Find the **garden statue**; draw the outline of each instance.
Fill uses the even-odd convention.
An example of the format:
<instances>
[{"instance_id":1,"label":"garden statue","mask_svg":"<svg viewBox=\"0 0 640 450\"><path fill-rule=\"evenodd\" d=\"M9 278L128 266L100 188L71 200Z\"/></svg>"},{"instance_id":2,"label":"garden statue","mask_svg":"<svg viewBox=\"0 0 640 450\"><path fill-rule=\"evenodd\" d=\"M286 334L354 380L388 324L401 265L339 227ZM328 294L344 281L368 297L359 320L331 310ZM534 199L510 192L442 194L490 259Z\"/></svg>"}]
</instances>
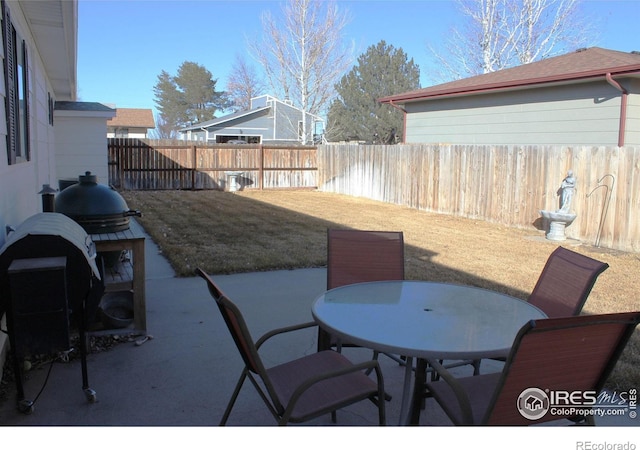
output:
<instances>
[{"instance_id":1,"label":"garden statue","mask_svg":"<svg viewBox=\"0 0 640 450\"><path fill-rule=\"evenodd\" d=\"M560 241L566 240L565 232L565 228L571 224L576 217L576 214L572 214L570 210L576 187L576 179L572 170L569 170L562 182L558 193L560 197L559 202L559 208L555 211L541 210L540 212L546 223L549 223L549 231L546 235L546 239Z\"/></svg>"},{"instance_id":2,"label":"garden statue","mask_svg":"<svg viewBox=\"0 0 640 450\"><path fill-rule=\"evenodd\" d=\"M561 199L559 212L569 213L571 204L573 197L575 189L576 179L573 174L573 170L569 170L566 177L562 182L560 190L561 192Z\"/></svg>"}]
</instances>

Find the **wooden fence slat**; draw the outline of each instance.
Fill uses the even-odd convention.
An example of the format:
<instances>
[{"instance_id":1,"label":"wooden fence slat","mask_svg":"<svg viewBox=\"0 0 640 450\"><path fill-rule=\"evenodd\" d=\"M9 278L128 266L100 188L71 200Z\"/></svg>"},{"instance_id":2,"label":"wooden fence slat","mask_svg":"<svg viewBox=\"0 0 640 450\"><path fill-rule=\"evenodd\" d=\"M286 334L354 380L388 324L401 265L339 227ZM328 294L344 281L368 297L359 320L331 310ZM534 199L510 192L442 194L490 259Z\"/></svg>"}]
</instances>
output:
<instances>
[{"instance_id":1,"label":"wooden fence slat","mask_svg":"<svg viewBox=\"0 0 640 450\"><path fill-rule=\"evenodd\" d=\"M271 189L276 188L317 188L317 148L308 146L279 146L247 145L242 146L222 145L203 145L203 143L158 141L144 139L108 138L109 178L110 184L122 189L155 190L178 189L225 189L227 172L234 171L243 171L242 183L245 188Z\"/></svg>"},{"instance_id":2,"label":"wooden fence slat","mask_svg":"<svg viewBox=\"0 0 640 450\"><path fill-rule=\"evenodd\" d=\"M243 171L242 184L245 189L317 188L324 191L364 197L433 212L463 216L520 228L543 227L540 209L558 209L558 190L567 170L572 169L578 181L572 208L577 214L576 220L566 229L567 237L623 251L640 251L640 147L554 146L509 146L426 144L370 145L332 144L315 147L298 147L251 145L239 146L113 138L108 140L109 183L121 189L225 189L227 171Z\"/></svg>"},{"instance_id":3,"label":"wooden fence slat","mask_svg":"<svg viewBox=\"0 0 640 450\"><path fill-rule=\"evenodd\" d=\"M625 251L640 252L640 147L544 146L489 146L426 144L401 144L393 146L330 144L318 148L318 190L348 195L359 196L429 211L473 218L521 228L545 228L539 210L554 210L559 208L558 190L568 170L572 169L578 181L572 208L578 217L566 230L567 237L595 245L597 236L599 246ZM610 201L606 204L607 189ZM595 193L588 195L595 188Z\"/></svg>"}]
</instances>

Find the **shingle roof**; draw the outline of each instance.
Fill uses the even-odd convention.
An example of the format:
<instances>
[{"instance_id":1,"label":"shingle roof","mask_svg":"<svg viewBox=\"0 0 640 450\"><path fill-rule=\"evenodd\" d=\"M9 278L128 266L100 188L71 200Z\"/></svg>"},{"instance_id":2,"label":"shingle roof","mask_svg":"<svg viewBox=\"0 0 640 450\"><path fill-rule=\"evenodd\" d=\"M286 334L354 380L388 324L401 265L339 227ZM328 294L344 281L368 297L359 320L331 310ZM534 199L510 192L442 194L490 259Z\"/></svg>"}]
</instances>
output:
<instances>
[{"instance_id":1,"label":"shingle roof","mask_svg":"<svg viewBox=\"0 0 640 450\"><path fill-rule=\"evenodd\" d=\"M197 123L192 125L178 130L179 132L183 132L191 130L197 130L203 128L207 128L215 125L219 125L242 117L247 116L271 109L269 105L264 107L261 107L251 110L242 111L230 114L217 118L208 121Z\"/></svg>"},{"instance_id":2,"label":"shingle roof","mask_svg":"<svg viewBox=\"0 0 640 450\"><path fill-rule=\"evenodd\" d=\"M113 109L101 103L95 102L87 102L65 101L55 101L55 110L66 111L83 111L112 112Z\"/></svg>"},{"instance_id":3,"label":"shingle roof","mask_svg":"<svg viewBox=\"0 0 640 450\"><path fill-rule=\"evenodd\" d=\"M400 103L415 101L426 100L431 98L473 94L499 90L514 89L547 83L575 81L603 77L608 73L614 76L627 75L640 76L640 55L637 51L629 53L593 47L511 68L446 83L379 99L380 102L387 103L395 102Z\"/></svg>"},{"instance_id":4,"label":"shingle roof","mask_svg":"<svg viewBox=\"0 0 640 450\"><path fill-rule=\"evenodd\" d=\"M107 127L120 127L143 128L155 128L155 123L151 109L118 108L117 107L115 117L107 121Z\"/></svg>"}]
</instances>

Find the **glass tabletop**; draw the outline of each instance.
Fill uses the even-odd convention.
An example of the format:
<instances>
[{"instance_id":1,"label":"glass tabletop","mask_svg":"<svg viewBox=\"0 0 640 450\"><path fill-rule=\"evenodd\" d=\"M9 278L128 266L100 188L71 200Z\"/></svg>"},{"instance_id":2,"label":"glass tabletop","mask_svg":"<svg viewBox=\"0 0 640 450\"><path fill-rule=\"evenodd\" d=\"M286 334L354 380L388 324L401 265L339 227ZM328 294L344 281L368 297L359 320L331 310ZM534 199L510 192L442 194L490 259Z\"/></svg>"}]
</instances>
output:
<instances>
[{"instance_id":1,"label":"glass tabletop","mask_svg":"<svg viewBox=\"0 0 640 450\"><path fill-rule=\"evenodd\" d=\"M481 288L443 283L416 281L387 281L347 285L328 291L316 299L312 307L313 317L323 328L348 342L385 352L424 358L459 359L506 356L519 329L531 319L546 318L545 314L534 306L520 299Z\"/></svg>"}]
</instances>

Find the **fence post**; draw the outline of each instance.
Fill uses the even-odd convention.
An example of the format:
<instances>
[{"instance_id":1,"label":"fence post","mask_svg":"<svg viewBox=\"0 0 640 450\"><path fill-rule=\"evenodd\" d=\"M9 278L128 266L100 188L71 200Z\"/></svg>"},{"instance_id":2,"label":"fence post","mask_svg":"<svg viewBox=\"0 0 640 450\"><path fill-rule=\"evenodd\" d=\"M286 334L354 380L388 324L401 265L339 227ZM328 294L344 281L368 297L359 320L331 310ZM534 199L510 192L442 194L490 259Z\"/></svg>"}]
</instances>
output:
<instances>
[{"instance_id":1,"label":"fence post","mask_svg":"<svg viewBox=\"0 0 640 450\"><path fill-rule=\"evenodd\" d=\"M191 190L195 190L196 175L197 163L196 157L197 155L197 151L195 143L191 148L192 150L192 157L191 178Z\"/></svg>"},{"instance_id":2,"label":"fence post","mask_svg":"<svg viewBox=\"0 0 640 450\"><path fill-rule=\"evenodd\" d=\"M259 168L260 186L260 190L264 190L264 145L260 144L260 164Z\"/></svg>"}]
</instances>

